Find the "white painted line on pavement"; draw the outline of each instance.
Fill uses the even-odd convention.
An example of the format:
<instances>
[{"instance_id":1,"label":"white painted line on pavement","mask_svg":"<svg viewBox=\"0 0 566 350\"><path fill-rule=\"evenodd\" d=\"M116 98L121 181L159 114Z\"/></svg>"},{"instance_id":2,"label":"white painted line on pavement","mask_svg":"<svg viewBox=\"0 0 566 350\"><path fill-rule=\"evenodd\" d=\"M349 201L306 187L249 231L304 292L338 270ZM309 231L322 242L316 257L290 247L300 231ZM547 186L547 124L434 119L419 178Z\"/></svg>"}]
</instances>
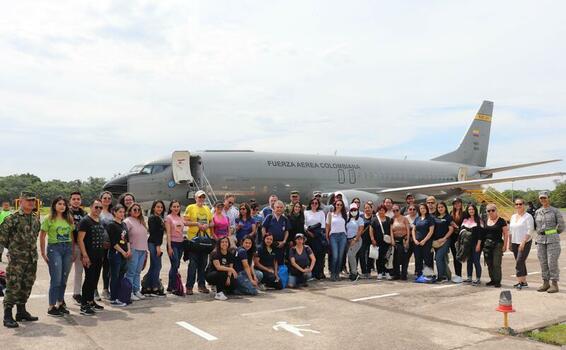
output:
<instances>
[{"instance_id":1,"label":"white painted line on pavement","mask_svg":"<svg viewBox=\"0 0 566 350\"><path fill-rule=\"evenodd\" d=\"M434 289L442 289L447 288L458 287L462 285L463 284L450 284L446 285L443 285L431 287Z\"/></svg>"},{"instance_id":2,"label":"white painted line on pavement","mask_svg":"<svg viewBox=\"0 0 566 350\"><path fill-rule=\"evenodd\" d=\"M388 294L378 295L366 297L356 299L352 299L349 301L355 302L368 300L377 299L388 297L396 296L401 295L398 293L392 293Z\"/></svg>"},{"instance_id":3,"label":"white painted line on pavement","mask_svg":"<svg viewBox=\"0 0 566 350\"><path fill-rule=\"evenodd\" d=\"M177 322L176 324L203 338L209 341L213 341L219 339L214 336L190 324L186 322Z\"/></svg>"},{"instance_id":4,"label":"white painted line on pavement","mask_svg":"<svg viewBox=\"0 0 566 350\"><path fill-rule=\"evenodd\" d=\"M265 314L281 312L297 310L303 309L307 308L304 306L297 306L299 307L295 307L280 309L268 310L256 312L248 313L244 313L240 315L242 316L251 316Z\"/></svg>"},{"instance_id":5,"label":"white painted line on pavement","mask_svg":"<svg viewBox=\"0 0 566 350\"><path fill-rule=\"evenodd\" d=\"M33 294L31 295L30 295L29 299L36 299L47 298L48 296L48 294ZM65 293L66 296L73 295L73 293Z\"/></svg>"},{"instance_id":6,"label":"white painted line on pavement","mask_svg":"<svg viewBox=\"0 0 566 350\"><path fill-rule=\"evenodd\" d=\"M534 275L541 274L541 272L531 272L527 273L527 275ZM516 275L512 275L509 277L517 277Z\"/></svg>"}]
</instances>

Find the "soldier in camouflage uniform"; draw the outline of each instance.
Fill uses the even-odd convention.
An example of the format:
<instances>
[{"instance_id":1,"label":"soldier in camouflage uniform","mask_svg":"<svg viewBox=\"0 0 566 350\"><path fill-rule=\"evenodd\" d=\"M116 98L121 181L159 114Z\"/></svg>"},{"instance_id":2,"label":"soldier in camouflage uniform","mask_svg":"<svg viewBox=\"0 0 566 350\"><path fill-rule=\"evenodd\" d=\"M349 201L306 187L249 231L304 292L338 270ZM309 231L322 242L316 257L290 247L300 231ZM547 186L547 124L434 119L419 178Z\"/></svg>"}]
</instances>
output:
<instances>
[{"instance_id":1,"label":"soldier in camouflage uniform","mask_svg":"<svg viewBox=\"0 0 566 350\"><path fill-rule=\"evenodd\" d=\"M558 293L559 270L558 261L561 251L560 238L560 234L564 229L564 220L561 212L556 208L550 206L549 196L548 192L544 191L539 193L539 199L542 205L535 213L535 221L537 234L535 237L535 242L537 246L537 254L541 267L541 271L543 284L538 290L539 292Z\"/></svg>"},{"instance_id":2,"label":"soldier in camouflage uniform","mask_svg":"<svg viewBox=\"0 0 566 350\"><path fill-rule=\"evenodd\" d=\"M38 257L37 250L37 240L40 229L40 224L38 216L33 211L35 200L35 194L28 192L22 192L20 199L20 210L7 217L0 227L0 244L7 247L10 257L10 261L6 271L7 275L7 287L3 303L4 305L4 318L3 323L5 327L12 328L18 327L17 321L36 321L39 319L31 315L26 310L25 305L30 295L32 287L35 281ZM15 321L12 315L12 310L14 305L18 306Z\"/></svg>"}]
</instances>

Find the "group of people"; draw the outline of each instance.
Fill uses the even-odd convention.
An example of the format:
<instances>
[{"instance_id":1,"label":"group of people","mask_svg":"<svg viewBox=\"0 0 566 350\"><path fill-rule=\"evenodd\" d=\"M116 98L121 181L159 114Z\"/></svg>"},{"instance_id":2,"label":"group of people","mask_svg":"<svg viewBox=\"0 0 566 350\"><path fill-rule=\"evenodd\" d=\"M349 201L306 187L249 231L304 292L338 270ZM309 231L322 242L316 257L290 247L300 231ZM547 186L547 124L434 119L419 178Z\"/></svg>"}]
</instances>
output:
<instances>
[{"instance_id":1,"label":"group of people","mask_svg":"<svg viewBox=\"0 0 566 350\"><path fill-rule=\"evenodd\" d=\"M68 198L58 196L51 204L50 213L41 224L33 210L35 194L22 192L19 211L5 217L0 227L0 245L8 248L10 259L7 271L7 288L4 300L4 327L18 327L18 321L37 321L25 308L34 282L38 259L36 242L39 235L41 256L48 265L50 277L48 316L59 317L69 313L64 299L68 277L74 265L73 299L80 305L80 314L90 316L105 308L96 301L107 299L113 307L125 307L128 303L151 297L165 297L165 291L178 295L193 295L195 282L199 293L210 294L207 284L215 289L215 300L226 300L228 293L254 295L268 288L278 289L306 286L312 279L336 281L347 275L351 281L371 278L372 269L380 280L408 280L409 259L414 256L414 282L447 282L481 284L482 269L480 260L482 251L490 279L486 286L501 287L502 254L510 247L516 259L517 290L527 287L525 263L534 239L542 271L543 285L537 290L551 293L558 292L560 241L560 234L564 229L564 221L559 210L550 206L547 191L539 194L541 206L533 216L527 213L523 199L515 199L516 212L508 222L499 216L495 204L487 204L484 219L474 204L464 204L457 197L450 207L431 196L424 203L416 204L414 196L408 194L403 207L387 198L380 204L353 198L349 203L340 192L333 194L328 205L322 204L320 191L315 193L305 206L296 190L291 192L290 203L286 205L274 195L270 196L268 205L262 208L255 202L236 204L236 196L228 194L211 209L206 204L206 192L196 191L194 203L181 212L181 204L174 200L167 207L162 200L154 200L147 218L132 193L124 193L114 205L111 192L104 192L91 203L89 212L83 211L81 193L73 191ZM161 282L160 275L164 250L170 260L167 288ZM179 271L182 260L188 260L186 284L182 283ZM142 280L141 273L149 261L149 269ZM102 274L102 292L98 293L99 279ZM14 304L18 309L14 320L12 312ZM450 252L454 270L453 275L449 263ZM462 276L464 263L467 275ZM325 267L328 259L328 277Z\"/></svg>"}]
</instances>

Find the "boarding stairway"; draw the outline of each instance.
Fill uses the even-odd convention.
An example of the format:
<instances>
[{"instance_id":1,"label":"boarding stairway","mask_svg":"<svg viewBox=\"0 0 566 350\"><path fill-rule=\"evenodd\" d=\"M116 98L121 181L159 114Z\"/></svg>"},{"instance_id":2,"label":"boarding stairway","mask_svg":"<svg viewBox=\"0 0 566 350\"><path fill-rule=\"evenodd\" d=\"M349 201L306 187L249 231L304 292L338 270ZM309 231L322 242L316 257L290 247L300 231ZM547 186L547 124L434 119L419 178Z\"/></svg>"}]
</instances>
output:
<instances>
[{"instance_id":1,"label":"boarding stairway","mask_svg":"<svg viewBox=\"0 0 566 350\"><path fill-rule=\"evenodd\" d=\"M482 201L486 201L488 203L494 203L497 207L499 216L509 221L514 212L514 205L512 201L496 190L491 187L488 187L482 190L467 190L466 193L473 197L479 205Z\"/></svg>"},{"instance_id":2,"label":"boarding stairway","mask_svg":"<svg viewBox=\"0 0 566 350\"><path fill-rule=\"evenodd\" d=\"M211 185L203 171L198 178L195 178L193 182L189 185L191 189L195 193L200 190L205 191L206 195L205 203L211 208L213 208L218 199Z\"/></svg>"}]
</instances>

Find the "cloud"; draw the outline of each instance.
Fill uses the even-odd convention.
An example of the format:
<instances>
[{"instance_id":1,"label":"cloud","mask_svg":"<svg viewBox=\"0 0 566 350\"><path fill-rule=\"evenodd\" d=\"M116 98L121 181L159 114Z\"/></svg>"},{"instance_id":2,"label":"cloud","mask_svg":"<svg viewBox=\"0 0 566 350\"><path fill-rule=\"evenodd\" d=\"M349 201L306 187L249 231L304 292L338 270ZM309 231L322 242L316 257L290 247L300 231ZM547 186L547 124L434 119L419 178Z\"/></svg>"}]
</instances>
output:
<instances>
[{"instance_id":1,"label":"cloud","mask_svg":"<svg viewBox=\"0 0 566 350\"><path fill-rule=\"evenodd\" d=\"M348 4L339 1L291 2L117 1L107 0L89 4L69 1L62 3L20 1L6 8L0 32L0 115L3 139L15 142L27 138L26 162L19 161L21 154L10 152L0 160L1 175L31 171L43 177L68 179L112 175L142 161L170 153L174 149L249 148L264 151L353 155L393 158L428 159L455 148L483 99L496 101L489 161L490 166L566 156L563 138L566 113L564 81L566 77L563 15L566 5L558 2L531 2L495 3L399 3L365 1ZM50 165L42 150L61 149L57 168ZM555 170L565 168L559 164L539 168ZM89 159L76 167L77 158Z\"/></svg>"}]
</instances>

